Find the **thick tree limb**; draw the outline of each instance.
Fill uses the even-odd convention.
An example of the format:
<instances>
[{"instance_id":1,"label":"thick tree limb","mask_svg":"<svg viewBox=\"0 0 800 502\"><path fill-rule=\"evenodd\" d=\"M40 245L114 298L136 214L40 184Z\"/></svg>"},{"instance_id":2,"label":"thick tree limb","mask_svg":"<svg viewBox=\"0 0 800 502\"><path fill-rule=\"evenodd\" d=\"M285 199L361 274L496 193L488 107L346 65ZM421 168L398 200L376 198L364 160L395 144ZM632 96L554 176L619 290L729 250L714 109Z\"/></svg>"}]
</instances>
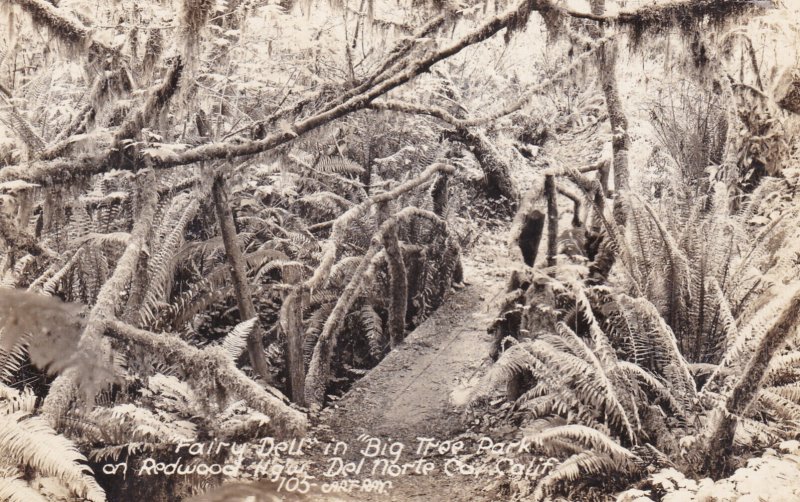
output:
<instances>
[{"instance_id":1,"label":"thick tree limb","mask_svg":"<svg viewBox=\"0 0 800 502\"><path fill-rule=\"evenodd\" d=\"M463 143L473 154L484 172L484 180L486 193L490 198L502 200L502 206L512 215L516 212L519 202L519 194L510 175L509 167L503 160L496 148L482 132L474 132L466 128L461 127L456 129L454 139Z\"/></svg>"},{"instance_id":2,"label":"thick tree limb","mask_svg":"<svg viewBox=\"0 0 800 502\"><path fill-rule=\"evenodd\" d=\"M180 57L176 57L161 83L151 88L144 102L139 108L130 113L119 129L115 132L112 144L108 150L99 156L85 155L72 160L36 161L27 164L6 167L0 170L0 181L40 179L43 185L64 183L117 168L131 168L133 163L122 161L126 159L123 150L128 146L127 142L135 137L145 125L154 119L168 103L175 93L183 70L183 64ZM53 153L43 152L48 157Z\"/></svg>"},{"instance_id":3,"label":"thick tree limb","mask_svg":"<svg viewBox=\"0 0 800 502\"><path fill-rule=\"evenodd\" d=\"M200 387L201 391L208 392L209 388L218 385L226 392L244 399L248 406L269 416L275 427L275 434L279 436L291 437L303 435L307 426L306 418L301 412L290 407L279 398L249 378L237 368L234 362L225 351L215 346L202 349L195 348L174 335L166 333L156 334L133 327L115 320L108 323L107 335L128 342L132 342L155 354L158 354L184 374L188 383Z\"/></svg>"},{"instance_id":4,"label":"thick tree limb","mask_svg":"<svg viewBox=\"0 0 800 502\"><path fill-rule=\"evenodd\" d=\"M580 212L582 204L582 197L570 188L561 183L557 183L557 192L571 200L573 203L573 216L572 223L573 227L577 227L581 226Z\"/></svg>"},{"instance_id":5,"label":"thick tree limb","mask_svg":"<svg viewBox=\"0 0 800 502\"><path fill-rule=\"evenodd\" d=\"M398 233L395 225L381 234L382 243L385 251L388 268L390 298L389 303L387 325L390 345L393 349L401 342L404 336L408 301L408 285L407 272L400 247ZM390 218L388 203L381 203L379 212L382 223Z\"/></svg>"},{"instance_id":6,"label":"thick tree limb","mask_svg":"<svg viewBox=\"0 0 800 502\"><path fill-rule=\"evenodd\" d=\"M72 47L80 49L87 49L101 56L111 56L120 54L117 50L93 38L91 30L83 25L73 17L63 12L51 3L44 0L4 0L9 3L19 5L25 12L29 14L35 24L46 27L50 33Z\"/></svg>"},{"instance_id":7,"label":"thick tree limb","mask_svg":"<svg viewBox=\"0 0 800 502\"><path fill-rule=\"evenodd\" d=\"M97 299L87 318L86 325L73 361L69 364L70 368L59 376L53 383L50 390L43 403L42 412L52 424L57 424L75 395L79 384L92 397L97 388L108 383L107 374L97 375L98 363L110 359L102 338L107 321L114 319L120 296L125 290L135 273L141 250L145 244L155 215L158 197L154 185L154 178L150 172L149 181L145 185L150 187L144 191L144 201L124 252L119 259L111 276L105 281L98 294Z\"/></svg>"},{"instance_id":8,"label":"thick tree limb","mask_svg":"<svg viewBox=\"0 0 800 502\"><path fill-rule=\"evenodd\" d=\"M281 306L279 323L286 339L288 380L291 400L301 406L305 406L305 365L303 349L304 345L304 333L302 324L303 296L301 291L294 288L285 298ZM295 271L287 270L290 276L285 278L285 283L296 284L301 279Z\"/></svg>"},{"instance_id":9,"label":"thick tree limb","mask_svg":"<svg viewBox=\"0 0 800 502\"><path fill-rule=\"evenodd\" d=\"M410 53L418 44L419 40L430 36L445 23L445 16L440 14L424 25L411 37L402 39L387 55L379 67L368 76L358 85L342 93L324 106L323 110L328 110L352 97L365 91L371 86L384 80L391 75L389 70L400 70L395 64ZM266 119L256 122L248 127L254 132L254 139L263 139L268 127L272 126L279 120L297 116L308 106L318 101L321 95L317 94L280 109L274 112Z\"/></svg>"},{"instance_id":10,"label":"thick tree limb","mask_svg":"<svg viewBox=\"0 0 800 502\"><path fill-rule=\"evenodd\" d=\"M370 103L370 109L393 111L405 113L430 115L456 127L472 127L484 125L516 112L525 106L538 95L554 86L570 75L583 65L587 63L591 56L607 42L612 37L608 37L597 41L592 41L590 47L586 49L568 65L557 72L551 77L526 89L521 93L522 97L506 105L499 110L482 117L459 119L440 107L415 105L396 100L386 100Z\"/></svg>"},{"instance_id":11,"label":"thick tree limb","mask_svg":"<svg viewBox=\"0 0 800 502\"><path fill-rule=\"evenodd\" d=\"M521 14L551 6L549 0L538 0L534 2L523 0L502 15L492 18L459 40L410 62L401 70L336 106L302 120L297 121L285 130L271 134L260 140L210 143L181 152L169 152L165 149L144 159L149 166L155 168L165 168L218 159L228 159L265 152L291 141L299 136L337 119L367 107L375 99L429 70L433 65L456 54L465 48L488 39L503 29L516 22ZM12 179L39 180L40 184L68 181L75 178L108 171L113 167L104 162L108 154L97 157L86 157L73 162L34 163L24 166L16 166L0 170L0 182Z\"/></svg>"},{"instance_id":12,"label":"thick tree limb","mask_svg":"<svg viewBox=\"0 0 800 502\"><path fill-rule=\"evenodd\" d=\"M306 377L306 404L317 409L323 403L325 390L328 384L330 373L330 363L336 343L336 337L345 316L361 293L365 282L365 277L371 277L377 262L377 257L384 235L398 224L413 217L423 217L439 224L446 232L446 225L443 220L431 212L411 206L403 209L382 223L378 231L372 238L370 246L361 260L350 281L339 298L332 312L326 321L322 331L315 347Z\"/></svg>"}]
</instances>

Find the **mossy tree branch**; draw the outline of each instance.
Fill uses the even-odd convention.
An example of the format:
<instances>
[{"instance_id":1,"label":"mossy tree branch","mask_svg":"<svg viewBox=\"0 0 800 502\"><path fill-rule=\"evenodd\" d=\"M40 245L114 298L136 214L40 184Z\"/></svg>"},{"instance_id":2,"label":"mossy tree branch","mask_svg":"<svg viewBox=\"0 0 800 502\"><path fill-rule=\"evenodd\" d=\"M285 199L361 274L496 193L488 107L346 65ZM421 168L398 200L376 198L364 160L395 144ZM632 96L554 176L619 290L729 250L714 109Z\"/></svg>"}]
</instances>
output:
<instances>
[{"instance_id":1,"label":"mossy tree branch","mask_svg":"<svg viewBox=\"0 0 800 502\"><path fill-rule=\"evenodd\" d=\"M393 226L381 234L382 243L384 247L388 266L389 286L390 294L387 325L390 344L392 348L396 347L404 338L408 295L408 282L406 268L401 250L396 226ZM380 219L383 223L390 218L388 202L383 202L379 208Z\"/></svg>"},{"instance_id":2,"label":"mossy tree branch","mask_svg":"<svg viewBox=\"0 0 800 502\"><path fill-rule=\"evenodd\" d=\"M363 289L366 277L371 277L379 257L387 253L378 254L385 234L401 223L415 217L422 217L428 219L438 226L442 232L447 233L447 227L444 221L433 213L416 207L411 206L403 209L383 222L372 239L369 247L326 321L321 334L315 346L306 377L306 404L318 409L324 403L324 394L330 378L330 366L337 335L345 316L350 310Z\"/></svg>"},{"instance_id":3,"label":"mossy tree branch","mask_svg":"<svg viewBox=\"0 0 800 502\"><path fill-rule=\"evenodd\" d=\"M136 271L141 251L145 244L155 216L158 197L152 173L147 173L141 208L125 249L119 259L113 272L100 289L95 303L87 317L85 330L81 336L78 349L68 365L68 369L55 380L43 403L42 412L52 424L57 424L71 402L80 386L88 397L92 398L100 386L110 382L104 380L108 375L99 375L98 362L109 361L110 355L102 338L107 322L115 318L120 296L124 293Z\"/></svg>"},{"instance_id":4,"label":"mossy tree branch","mask_svg":"<svg viewBox=\"0 0 800 502\"><path fill-rule=\"evenodd\" d=\"M6 0L7 2L20 6L31 18L36 25L47 28L49 32L72 48L81 49L88 49L93 53L103 56L115 56L119 54L117 50L93 38L91 30L69 15L63 12L51 3L44 0Z\"/></svg>"},{"instance_id":5,"label":"mossy tree branch","mask_svg":"<svg viewBox=\"0 0 800 502\"><path fill-rule=\"evenodd\" d=\"M354 95L342 103L294 123L259 140L218 142L206 144L183 151L169 152L167 148L139 160L151 167L160 169L219 159L230 159L266 152L333 121L365 108L377 98L430 70L433 65L458 53L467 47L489 39L500 31L518 22L520 16L528 14L532 10L551 7L549 0L540 0L533 2L523 0L503 14L493 17L463 37L444 47L408 61L397 70L369 86L362 92ZM71 161L60 161L40 163L35 162L25 166L14 166L0 170L0 182L12 179L18 179L30 181L39 180L40 184L67 182L74 179L104 172L112 168L107 161L110 154L106 153L99 156L89 156Z\"/></svg>"},{"instance_id":6,"label":"mossy tree branch","mask_svg":"<svg viewBox=\"0 0 800 502\"><path fill-rule=\"evenodd\" d=\"M158 334L135 328L120 321L115 320L108 323L106 334L125 342L133 342L154 354L158 354L184 375L187 382L195 386L204 387L198 390L206 392L217 385L227 393L243 398L248 406L269 416L274 423L276 436L299 436L304 434L307 425L305 416L300 412L288 406L278 397L253 381L238 369L233 361L224 350L216 346L201 349L195 348L174 335L166 333Z\"/></svg>"}]
</instances>

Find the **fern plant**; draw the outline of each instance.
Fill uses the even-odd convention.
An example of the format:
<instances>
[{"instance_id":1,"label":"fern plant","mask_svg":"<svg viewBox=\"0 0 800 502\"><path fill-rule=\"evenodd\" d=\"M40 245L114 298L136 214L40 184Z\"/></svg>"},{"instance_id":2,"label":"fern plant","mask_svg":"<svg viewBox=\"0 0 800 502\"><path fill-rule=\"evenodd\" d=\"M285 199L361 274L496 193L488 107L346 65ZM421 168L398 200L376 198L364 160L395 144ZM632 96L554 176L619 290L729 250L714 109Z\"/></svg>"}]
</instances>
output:
<instances>
[{"instance_id":1,"label":"fern plant","mask_svg":"<svg viewBox=\"0 0 800 502\"><path fill-rule=\"evenodd\" d=\"M533 495L536 500L563 490L581 479L584 486L616 474L626 479L644 476L647 465L676 466L690 473L697 469L705 440L718 423L724 406L779 315L785 312L798 287L793 279L798 263L793 251L772 255L769 250L793 250L798 236L796 217L790 208L796 193L797 176L787 169L788 177L778 183L767 180L748 202L731 215L726 190L718 184L708 196L691 205L682 220L675 204L657 208L636 196L627 200L628 230L623 234L609 218L605 223L614 233L611 243L619 253L607 285L586 284L590 269L582 262L527 272L513 280L503 316L496 325L499 356L482 387L484 394L504 384L525 432L544 453L560 455L565 460L540 482ZM735 441L752 448L797 435L797 373L791 367L797 348L795 335L786 347L774 353L756 397L759 406L750 406L738 418ZM664 210L679 216L666 223L660 216Z\"/></svg>"},{"instance_id":2,"label":"fern plant","mask_svg":"<svg viewBox=\"0 0 800 502\"><path fill-rule=\"evenodd\" d=\"M41 417L33 416L37 397L28 389L21 392L0 383L0 450L3 454L0 463L3 475L0 479L0 492L5 500L48 500L48 494L75 496L85 500L101 502L106 500L105 492L97 483L86 463L87 459L78 450L74 444L51 428Z\"/></svg>"}]
</instances>

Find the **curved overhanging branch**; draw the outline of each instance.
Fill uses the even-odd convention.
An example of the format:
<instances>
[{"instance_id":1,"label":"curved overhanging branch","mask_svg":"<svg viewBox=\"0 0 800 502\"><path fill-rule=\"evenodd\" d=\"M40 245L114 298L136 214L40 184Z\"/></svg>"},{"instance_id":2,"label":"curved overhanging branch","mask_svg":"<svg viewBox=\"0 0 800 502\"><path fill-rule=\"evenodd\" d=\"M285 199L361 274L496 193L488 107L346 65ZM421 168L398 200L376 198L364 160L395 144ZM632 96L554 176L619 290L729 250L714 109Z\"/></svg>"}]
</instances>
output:
<instances>
[{"instance_id":1,"label":"curved overhanging branch","mask_svg":"<svg viewBox=\"0 0 800 502\"><path fill-rule=\"evenodd\" d=\"M255 382L237 368L232 358L223 350L215 346L199 349L190 345L175 335L167 333L158 334L135 328L120 321L114 320L107 323L106 335L127 342L132 342L152 353L162 355L185 376L188 383L195 385L206 385L210 382L243 399L248 406L269 416L275 426L275 435L290 437L303 435L307 426L307 421L304 414L288 405L279 397Z\"/></svg>"},{"instance_id":2,"label":"curved overhanging branch","mask_svg":"<svg viewBox=\"0 0 800 502\"><path fill-rule=\"evenodd\" d=\"M397 59L400 63L388 61L388 68L364 88L363 81L356 89L364 89L342 102L304 119L295 121L286 128L257 140L242 141L238 139L223 142L211 143L185 150L163 148L157 153L138 160L154 168L165 168L218 159L228 159L266 152L291 141L300 135L310 132L332 121L368 107L375 99L404 84L430 69L433 65L458 53L465 48L488 39L504 29L512 26L531 11L555 10L571 17L582 18L605 23L612 22L635 25L640 22L653 24L658 20L674 23L673 14L685 8L694 13L695 4L702 4L708 11L714 3L710 0L676 2L657 7L647 7L630 13L621 13L616 16L599 16L557 9L550 0L523 0L501 15L491 18L476 29L449 45L407 62L402 59L412 51L399 49ZM50 162L33 162L25 165L6 167L0 171L0 182L16 179L39 183L44 185L70 181L74 179L109 171L115 166L107 161L109 152L98 156L86 156L72 160L61 160ZM733 9L732 5L756 4L734 0L723 2L727 8L718 8L723 13ZM44 4L43 0L13 0L37 5ZM390 71L396 68L401 68L392 75Z\"/></svg>"},{"instance_id":3,"label":"curved overhanging branch","mask_svg":"<svg viewBox=\"0 0 800 502\"><path fill-rule=\"evenodd\" d=\"M119 51L93 37L91 30L82 24L73 17L63 12L51 3L44 0L4 0L10 4L19 6L30 15L35 24L46 27L51 34L71 47L86 48L92 52L102 56L114 56L119 55Z\"/></svg>"},{"instance_id":4,"label":"curved overhanging branch","mask_svg":"<svg viewBox=\"0 0 800 502\"><path fill-rule=\"evenodd\" d=\"M141 159L148 167L161 169L219 159L229 159L266 152L291 141L301 135L316 129L332 121L368 107L373 100L406 83L430 69L433 65L458 53L465 48L488 39L516 22L521 14L545 8L552 9L551 0L523 0L503 14L492 18L462 38L444 47L409 62L394 74L378 82L340 104L304 119L295 122L286 128L258 140L243 141L235 140L206 144L180 152L164 148ZM60 161L44 163L33 162L27 165L8 167L0 170L0 182L13 179L36 180L43 185L69 181L76 178L109 171L114 166L106 161L110 158L109 152L98 156L85 157L72 161Z\"/></svg>"},{"instance_id":5,"label":"curved overhanging branch","mask_svg":"<svg viewBox=\"0 0 800 502\"><path fill-rule=\"evenodd\" d=\"M484 125L516 112L528 104L533 98L557 84L588 62L589 58L604 44L614 37L608 37L591 42L590 47L585 50L568 65L557 72L551 77L530 87L522 92L522 97L506 105L497 111L482 117L459 119L444 109L432 105L428 106L418 105L390 99L374 102L369 105L372 109L384 111L392 111L410 114L428 115L439 119L455 127L472 127Z\"/></svg>"},{"instance_id":6,"label":"curved overhanging branch","mask_svg":"<svg viewBox=\"0 0 800 502\"><path fill-rule=\"evenodd\" d=\"M432 212L415 207L410 206L401 210L381 224L377 232L373 236L369 247L326 321L313 352L306 377L305 398L306 404L314 409L321 406L324 400L324 394L329 378L331 357L336 344L336 336L345 317L361 293L368 277L372 277L374 270L378 263L379 252L385 235L401 223L415 217L426 218L439 226L446 235L447 230L446 222Z\"/></svg>"},{"instance_id":7,"label":"curved overhanging branch","mask_svg":"<svg viewBox=\"0 0 800 502\"><path fill-rule=\"evenodd\" d=\"M360 84L343 92L330 102L325 104L323 110L327 110L342 103L348 99L367 90L371 86L376 84L391 76L390 70L397 71L407 63L402 59L407 56L418 46L420 41L429 37L445 23L446 15L439 15L432 19L415 32L413 36L401 39L389 52L377 69L363 79ZM266 133L266 127L272 126L280 120L299 115L305 107L318 102L321 95L318 93L275 111L268 117L237 131L240 132L249 129L253 131L254 139L263 139ZM225 139L236 134L231 132Z\"/></svg>"},{"instance_id":8,"label":"curved overhanging branch","mask_svg":"<svg viewBox=\"0 0 800 502\"><path fill-rule=\"evenodd\" d=\"M336 256L339 244L344 241L344 235L351 222L367 212L373 205L385 203L395 199L401 195L414 189L432 180L434 176L440 172L450 174L454 172L453 166L436 162L424 170L419 176L407 181L392 189L372 196L361 203L349 209L338 217L333 223L329 241L325 244L322 257L318 266L311 278L304 282L299 288L311 291L321 286L328 277Z\"/></svg>"},{"instance_id":9,"label":"curved overhanging branch","mask_svg":"<svg viewBox=\"0 0 800 502\"><path fill-rule=\"evenodd\" d=\"M98 293L96 302L89 313L86 322L86 327L79 341L79 347L69 364L67 370L57 377L43 403L42 412L53 425L57 424L80 387L92 397L99 386L107 382L98 381L110 375L90 374L100 372L97 363L108 359L107 348L103 343L102 335L108 320L114 319L120 296L125 290L136 271L140 253L145 244L155 215L158 198L153 185L152 173L149 174L151 190L146 190L143 196L144 200L136 224L132 230L128 243L110 277L106 280Z\"/></svg>"}]
</instances>

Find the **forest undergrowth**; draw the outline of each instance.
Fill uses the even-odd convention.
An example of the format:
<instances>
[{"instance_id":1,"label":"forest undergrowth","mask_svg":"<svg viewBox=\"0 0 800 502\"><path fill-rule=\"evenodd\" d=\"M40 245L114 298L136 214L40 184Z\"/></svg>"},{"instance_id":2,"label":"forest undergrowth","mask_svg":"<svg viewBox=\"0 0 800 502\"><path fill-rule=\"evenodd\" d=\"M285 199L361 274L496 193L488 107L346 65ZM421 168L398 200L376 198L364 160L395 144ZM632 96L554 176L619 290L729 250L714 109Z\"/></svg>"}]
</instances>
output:
<instances>
[{"instance_id":1,"label":"forest undergrowth","mask_svg":"<svg viewBox=\"0 0 800 502\"><path fill-rule=\"evenodd\" d=\"M178 443L313 438L320 411L334 404L471 280L462 259L468 252L513 260L502 305L490 327L465 318L470 330L489 330L491 365L472 389L464 420L483 417L473 432L505 431L559 462L546 476L501 483L491 495L526 500L573 498L638 500L735 499L744 464L782 469L797 451L800 398L798 329L800 306L800 154L797 143L800 91L798 6L794 2L542 0L470 2L156 1L0 0L0 416L0 500L175 500L205 493L225 481L222 475L147 480L103 475L102 465L125 461L134 469L153 456L170 460ZM507 233L509 241L494 251L474 242ZM798 495L796 485L769 493L773 500ZM198 461L226 463L220 451L205 453Z\"/></svg>"}]
</instances>

